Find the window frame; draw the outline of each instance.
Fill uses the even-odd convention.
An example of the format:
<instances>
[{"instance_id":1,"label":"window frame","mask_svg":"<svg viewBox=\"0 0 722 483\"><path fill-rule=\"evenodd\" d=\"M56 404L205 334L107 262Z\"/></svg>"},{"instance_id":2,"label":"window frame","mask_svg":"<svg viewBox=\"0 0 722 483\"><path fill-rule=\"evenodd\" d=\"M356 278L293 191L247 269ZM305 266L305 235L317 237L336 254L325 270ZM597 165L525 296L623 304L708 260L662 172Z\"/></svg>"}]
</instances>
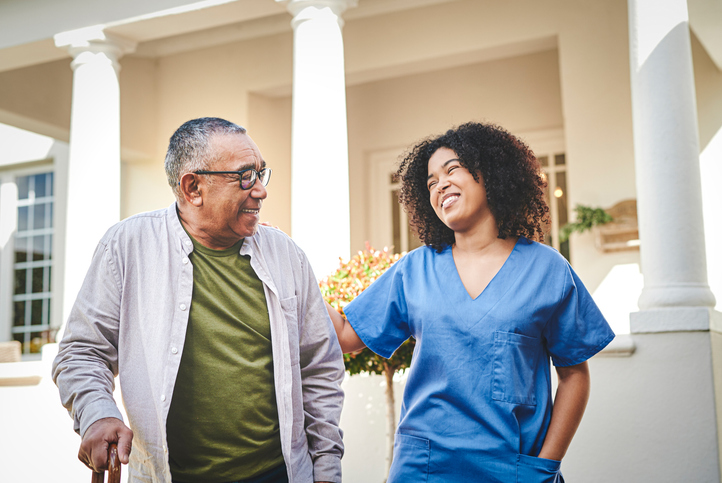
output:
<instances>
[{"instance_id":1,"label":"window frame","mask_svg":"<svg viewBox=\"0 0 722 483\"><path fill-rule=\"evenodd\" d=\"M371 200L369 216L369 242L374 249L381 249L387 247L391 249L394 242L394 216L392 200L392 192L400 188L400 182L392 180L392 175L397 171L401 154L405 151L403 146L371 152L368 161L371 167L371 174L368 187L368 199ZM400 247L393 246L393 253L400 253L409 251L411 236L408 229L404 230L400 227L409 227L408 216L402 206L398 204L397 210L400 233L399 231Z\"/></svg>"},{"instance_id":2,"label":"window frame","mask_svg":"<svg viewBox=\"0 0 722 483\"><path fill-rule=\"evenodd\" d=\"M552 242L547 244L560 251L559 233L561 228L558 217L558 203L553 193L556 182L557 173L563 171L565 175L567 204L569 200L569 158L567 154L563 129L551 129L521 133L516 135L526 142L538 159L545 156L548 158L548 166L542 168L547 177L549 196L548 200L551 219L551 225L549 233ZM554 158L557 155L565 155L565 164L560 167L556 166ZM569 206L567 206L567 220L571 222ZM568 253L571 259L571 246Z\"/></svg>"},{"instance_id":3,"label":"window frame","mask_svg":"<svg viewBox=\"0 0 722 483\"><path fill-rule=\"evenodd\" d=\"M53 171L53 213L52 217L53 235L52 258L50 262L51 269L50 290L51 310L47 326L49 330L60 330L62 323L62 296L64 245L64 204L65 195L63 173L59 173L58 164L53 158L8 165L0 167L0 340L14 340L13 321L15 254L15 237L18 225L18 194L17 179L24 176L30 176ZM39 353L25 353L23 348L22 360L32 360L40 357Z\"/></svg>"}]
</instances>

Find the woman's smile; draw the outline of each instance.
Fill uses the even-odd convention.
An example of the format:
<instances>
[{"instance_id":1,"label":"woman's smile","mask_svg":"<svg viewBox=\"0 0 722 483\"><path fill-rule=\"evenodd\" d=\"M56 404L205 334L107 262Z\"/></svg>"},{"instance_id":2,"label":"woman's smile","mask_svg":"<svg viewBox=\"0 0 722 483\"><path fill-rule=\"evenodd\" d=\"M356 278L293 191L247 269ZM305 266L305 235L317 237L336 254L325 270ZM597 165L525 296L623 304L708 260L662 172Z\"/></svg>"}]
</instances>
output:
<instances>
[{"instance_id":1,"label":"woman's smile","mask_svg":"<svg viewBox=\"0 0 722 483\"><path fill-rule=\"evenodd\" d=\"M460 195L455 193L450 193L446 195L445 195L441 203L442 209L446 209L448 208L452 205L459 199Z\"/></svg>"}]
</instances>

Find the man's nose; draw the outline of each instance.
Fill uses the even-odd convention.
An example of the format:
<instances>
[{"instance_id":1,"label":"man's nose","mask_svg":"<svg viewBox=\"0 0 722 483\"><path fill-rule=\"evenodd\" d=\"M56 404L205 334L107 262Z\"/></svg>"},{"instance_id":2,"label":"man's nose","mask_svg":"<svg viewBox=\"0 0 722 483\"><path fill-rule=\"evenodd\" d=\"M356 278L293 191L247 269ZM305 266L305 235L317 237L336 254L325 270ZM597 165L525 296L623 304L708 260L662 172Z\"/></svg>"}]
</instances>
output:
<instances>
[{"instance_id":1,"label":"man's nose","mask_svg":"<svg viewBox=\"0 0 722 483\"><path fill-rule=\"evenodd\" d=\"M258 199L265 199L268 193L266 188L261 182L260 177L256 179L253 187L251 189L251 197Z\"/></svg>"}]
</instances>

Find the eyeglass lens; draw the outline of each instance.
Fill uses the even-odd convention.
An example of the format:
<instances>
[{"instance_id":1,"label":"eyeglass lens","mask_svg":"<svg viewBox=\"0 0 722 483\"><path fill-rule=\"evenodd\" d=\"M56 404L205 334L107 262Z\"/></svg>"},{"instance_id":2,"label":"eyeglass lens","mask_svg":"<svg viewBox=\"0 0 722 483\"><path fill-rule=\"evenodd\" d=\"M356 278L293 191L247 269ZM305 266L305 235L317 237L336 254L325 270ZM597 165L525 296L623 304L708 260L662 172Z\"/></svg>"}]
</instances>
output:
<instances>
[{"instance_id":1,"label":"eyeglass lens","mask_svg":"<svg viewBox=\"0 0 722 483\"><path fill-rule=\"evenodd\" d=\"M255 183L257 176L260 176L261 185L266 186L270 179L271 170L267 168L264 168L257 172L253 169L249 169L242 172L240 179L241 189L248 189L252 188Z\"/></svg>"}]
</instances>

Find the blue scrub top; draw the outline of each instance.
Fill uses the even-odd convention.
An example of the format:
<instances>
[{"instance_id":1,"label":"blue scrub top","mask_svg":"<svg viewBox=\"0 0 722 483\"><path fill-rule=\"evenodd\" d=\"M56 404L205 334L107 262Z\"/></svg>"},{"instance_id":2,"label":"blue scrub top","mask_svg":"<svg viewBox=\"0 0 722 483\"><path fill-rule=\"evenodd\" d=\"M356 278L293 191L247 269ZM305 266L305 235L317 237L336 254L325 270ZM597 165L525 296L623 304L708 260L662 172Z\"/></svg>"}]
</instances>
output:
<instances>
[{"instance_id":1,"label":"blue scrub top","mask_svg":"<svg viewBox=\"0 0 722 483\"><path fill-rule=\"evenodd\" d=\"M360 339L375 353L388 358L411 335L417 340L404 394L389 482L449 482L472 481L537 483L562 481L558 461L538 458L550 422L552 406L550 357L555 366L570 366L584 362L612 341L614 334L589 294L566 260L552 248L520 237L509 257L494 278L475 300L470 297L457 272L450 246L439 253L427 246L414 250L403 257L343 310Z\"/></svg>"}]
</instances>

